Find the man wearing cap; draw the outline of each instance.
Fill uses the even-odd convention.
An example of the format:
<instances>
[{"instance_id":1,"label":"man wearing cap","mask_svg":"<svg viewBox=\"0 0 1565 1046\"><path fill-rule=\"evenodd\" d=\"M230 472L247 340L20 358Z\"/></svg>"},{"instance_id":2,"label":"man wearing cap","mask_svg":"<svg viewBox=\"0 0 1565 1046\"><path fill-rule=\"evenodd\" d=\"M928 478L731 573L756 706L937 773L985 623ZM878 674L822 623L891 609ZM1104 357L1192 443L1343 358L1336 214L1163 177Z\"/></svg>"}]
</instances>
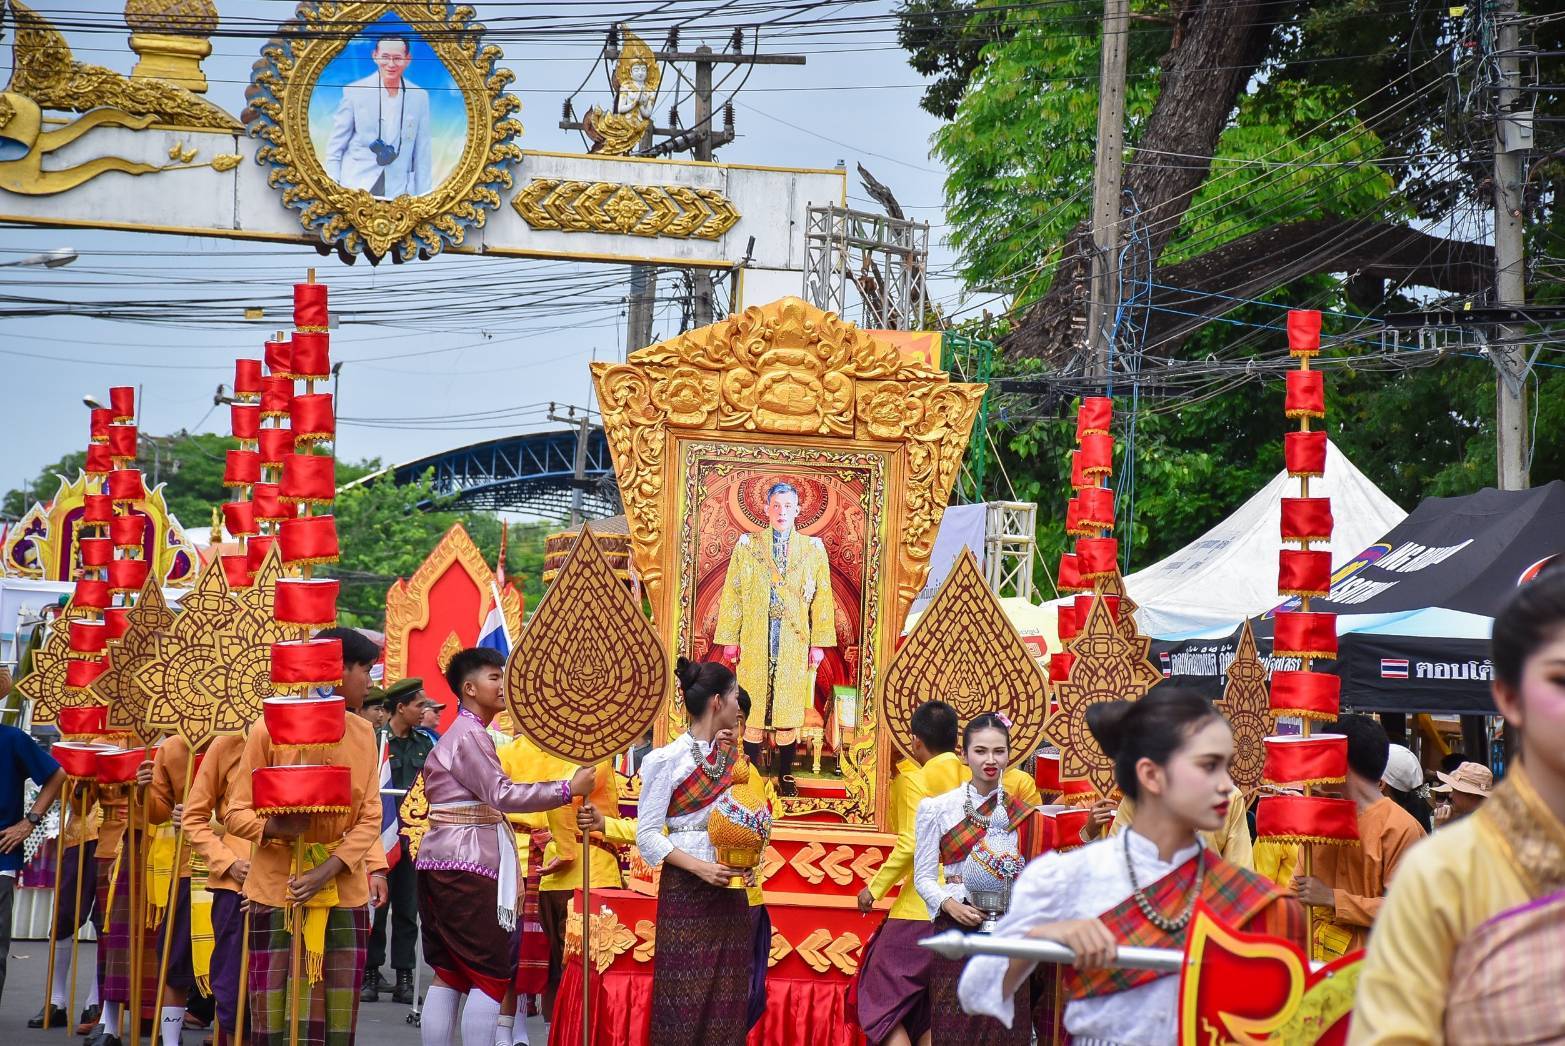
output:
<instances>
[{"instance_id":1,"label":"man wearing cap","mask_svg":"<svg viewBox=\"0 0 1565 1046\"><path fill-rule=\"evenodd\" d=\"M382 732L387 725L388 715L387 691L378 686L371 686L361 706L356 713L364 718L377 733Z\"/></svg>"},{"instance_id":2,"label":"man wearing cap","mask_svg":"<svg viewBox=\"0 0 1565 1046\"><path fill-rule=\"evenodd\" d=\"M438 742L440 737L439 726L446 705L426 698L417 729L429 737L432 742Z\"/></svg>"},{"instance_id":3,"label":"man wearing cap","mask_svg":"<svg viewBox=\"0 0 1565 1046\"><path fill-rule=\"evenodd\" d=\"M1434 812L1434 821L1437 828L1446 825L1477 811L1487 799L1493 786L1493 775L1489 768L1474 762L1464 762L1452 773L1436 772L1441 783L1430 790L1447 798Z\"/></svg>"},{"instance_id":4,"label":"man wearing cap","mask_svg":"<svg viewBox=\"0 0 1565 1046\"><path fill-rule=\"evenodd\" d=\"M391 988L393 1003L411 1005L414 1001L413 973L416 960L416 948L418 904L416 871L411 860L396 861L388 874L390 903L376 910L369 940L367 973L361 995L362 1002L377 1002L381 991ZM402 793L412 787L436 743L417 728L426 703L422 678L412 677L399 680L386 690L383 697L387 715L386 724L377 735L390 767L391 787ZM386 957L388 910L391 924L391 958L396 977L394 988L380 975Z\"/></svg>"}]
</instances>

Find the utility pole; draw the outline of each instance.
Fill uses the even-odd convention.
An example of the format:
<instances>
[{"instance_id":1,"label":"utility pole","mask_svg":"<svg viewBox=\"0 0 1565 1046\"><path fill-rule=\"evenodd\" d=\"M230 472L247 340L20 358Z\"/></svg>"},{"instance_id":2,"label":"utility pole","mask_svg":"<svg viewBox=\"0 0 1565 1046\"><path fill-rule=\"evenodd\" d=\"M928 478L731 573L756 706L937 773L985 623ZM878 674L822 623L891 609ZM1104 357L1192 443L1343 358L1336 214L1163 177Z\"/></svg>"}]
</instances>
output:
<instances>
[{"instance_id":1,"label":"utility pole","mask_svg":"<svg viewBox=\"0 0 1565 1046\"><path fill-rule=\"evenodd\" d=\"M1498 63L1502 78L1495 105L1494 154L1495 297L1497 305L1524 306L1526 299L1525 284L1526 268L1522 162L1533 141L1531 114L1517 111L1522 102L1518 0L1496 0L1494 15L1497 31ZM1527 378L1530 368L1521 325L1498 325L1496 344L1490 346L1490 357L1496 369L1496 442L1498 485L1501 490L1526 489L1530 484L1528 473L1529 445Z\"/></svg>"},{"instance_id":2,"label":"utility pole","mask_svg":"<svg viewBox=\"0 0 1565 1046\"><path fill-rule=\"evenodd\" d=\"M550 403L548 418L552 422L568 424L577 427L577 439L574 455L574 474L569 528L576 529L581 526L584 518L583 504L586 479L587 445L593 427L588 413L584 411L578 418L575 406L568 407L566 415L556 414L556 404Z\"/></svg>"},{"instance_id":3,"label":"utility pole","mask_svg":"<svg viewBox=\"0 0 1565 1046\"><path fill-rule=\"evenodd\" d=\"M696 64L695 87L695 117L699 135L694 146L695 160L711 162L714 152L713 137L710 131L713 118L712 75L713 66L711 62L698 60ZM714 289L711 271L704 268L692 269L692 322L695 327L702 327L712 323ZM698 55L711 56L711 48L703 45L695 49ZM728 129L731 137L731 118Z\"/></svg>"},{"instance_id":4,"label":"utility pole","mask_svg":"<svg viewBox=\"0 0 1565 1046\"><path fill-rule=\"evenodd\" d=\"M1086 343L1094 354L1096 373L1107 384L1110 379L1111 340L1117 305L1123 154L1123 132L1127 63L1129 0L1105 0L1102 33L1098 135L1096 150L1092 228L1093 246Z\"/></svg>"}]
</instances>

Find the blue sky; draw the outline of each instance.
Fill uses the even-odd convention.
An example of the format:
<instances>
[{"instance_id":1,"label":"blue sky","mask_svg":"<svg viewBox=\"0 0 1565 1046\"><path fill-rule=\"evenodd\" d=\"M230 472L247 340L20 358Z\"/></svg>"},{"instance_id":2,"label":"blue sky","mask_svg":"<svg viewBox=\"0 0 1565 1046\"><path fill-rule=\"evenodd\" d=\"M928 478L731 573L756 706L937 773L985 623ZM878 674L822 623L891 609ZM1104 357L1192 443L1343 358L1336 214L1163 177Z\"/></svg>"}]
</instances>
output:
<instances>
[{"instance_id":1,"label":"blue sky","mask_svg":"<svg viewBox=\"0 0 1565 1046\"><path fill-rule=\"evenodd\" d=\"M254 354L277 321L241 323L246 303L278 308L309 265L329 284L344 325L334 334L334 359L342 361L339 456L396 462L516 431L550 427L537 403L591 403L586 364L623 355L626 268L528 260L447 257L372 268L362 260L350 268L307 248L122 232L5 228L0 233L0 262L58 247L75 248L81 259L62 269L0 268L0 293L10 298L121 303L116 320L70 315L69 303L48 315L0 319L0 350L9 451L0 467L0 489L9 489L87 441L87 417L80 397L120 383L143 386L143 432L226 431L227 411L211 409L215 386L230 381L233 356ZM806 51L806 67L755 66L735 100L739 138L717 156L727 162L828 168L843 159L850 173L850 203L873 210L852 172L859 161L892 187L910 215L932 222L932 271L950 270L953 258L943 244L942 171L928 150L937 121L919 108L921 78L908 67L888 22L877 33L791 37L786 26L762 34L763 52ZM523 103L524 149L586 151L579 133L556 128L563 100L586 81L574 104L577 115L609 98L597 34L497 40L516 79L510 89ZM122 26L111 32L121 0L42 0L33 6L47 18L97 21L97 31L66 30L78 58L128 72L134 61ZM260 38L220 35L205 66L211 100L238 114ZM660 5L630 0L620 5L475 3L479 18L497 29L511 19L563 12L607 21ZM290 17L294 5L278 0L217 0L227 27L260 28ZM681 30L680 47L727 46L728 29L704 32L698 16ZM656 314L655 337L678 332L678 311L666 304ZM889 2L826 6L821 14L887 12ZM939 277L930 289L947 307L957 304L958 284ZM10 38L0 41L0 76L10 77ZM666 117L674 75L665 75L659 118ZM743 70L716 90L720 101L745 77ZM150 176L136 184L140 191L167 191ZM694 120L688 92L679 105L683 121ZM713 0L682 9L712 11L727 4ZM209 301L200 311L176 304L192 297ZM659 289L671 293L676 279L665 274Z\"/></svg>"}]
</instances>

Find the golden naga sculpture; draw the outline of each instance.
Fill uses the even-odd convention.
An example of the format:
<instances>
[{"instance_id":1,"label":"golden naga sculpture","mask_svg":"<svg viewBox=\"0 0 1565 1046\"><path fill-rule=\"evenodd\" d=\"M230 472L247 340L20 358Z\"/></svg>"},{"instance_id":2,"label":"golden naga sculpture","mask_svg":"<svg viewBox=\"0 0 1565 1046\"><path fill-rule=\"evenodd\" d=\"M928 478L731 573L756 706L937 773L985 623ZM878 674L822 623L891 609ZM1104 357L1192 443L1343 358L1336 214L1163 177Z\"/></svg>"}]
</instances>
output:
<instances>
[{"instance_id":1,"label":"golden naga sculpture","mask_svg":"<svg viewBox=\"0 0 1565 1046\"><path fill-rule=\"evenodd\" d=\"M7 90L28 97L41 108L77 112L106 108L120 110L121 118L151 117L150 123L196 129L239 131L241 125L228 113L175 82L143 76L127 77L110 69L77 61L64 37L46 20L18 0L9 0L15 20L14 69ZM120 126L144 126L120 121Z\"/></svg>"},{"instance_id":2,"label":"golden naga sculpture","mask_svg":"<svg viewBox=\"0 0 1565 1046\"><path fill-rule=\"evenodd\" d=\"M621 29L622 46L613 77L615 96L612 113L594 105L583 120L584 130L593 143L589 151L606 155L628 155L637 147L652 124L652 114L661 81L661 70L652 51L642 38L627 29Z\"/></svg>"}]
</instances>

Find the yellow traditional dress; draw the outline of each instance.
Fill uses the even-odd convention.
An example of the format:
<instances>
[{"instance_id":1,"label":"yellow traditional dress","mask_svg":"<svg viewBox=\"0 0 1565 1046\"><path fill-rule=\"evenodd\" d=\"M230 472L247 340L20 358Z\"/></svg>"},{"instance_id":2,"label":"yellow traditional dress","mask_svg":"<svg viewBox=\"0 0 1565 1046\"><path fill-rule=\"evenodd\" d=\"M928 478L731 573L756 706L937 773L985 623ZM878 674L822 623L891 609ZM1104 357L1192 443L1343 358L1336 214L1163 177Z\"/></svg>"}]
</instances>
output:
<instances>
[{"instance_id":1,"label":"yellow traditional dress","mask_svg":"<svg viewBox=\"0 0 1565 1046\"><path fill-rule=\"evenodd\" d=\"M792 743L792 734L802 727L815 673L809 663L809 648L836 646L835 619L827 553L821 540L791 531L766 530L741 535L730 560L720 600L714 644L739 646L738 679L754 702L749 722L758 725L749 732L757 740L760 728L777 731L779 744Z\"/></svg>"}]
</instances>

